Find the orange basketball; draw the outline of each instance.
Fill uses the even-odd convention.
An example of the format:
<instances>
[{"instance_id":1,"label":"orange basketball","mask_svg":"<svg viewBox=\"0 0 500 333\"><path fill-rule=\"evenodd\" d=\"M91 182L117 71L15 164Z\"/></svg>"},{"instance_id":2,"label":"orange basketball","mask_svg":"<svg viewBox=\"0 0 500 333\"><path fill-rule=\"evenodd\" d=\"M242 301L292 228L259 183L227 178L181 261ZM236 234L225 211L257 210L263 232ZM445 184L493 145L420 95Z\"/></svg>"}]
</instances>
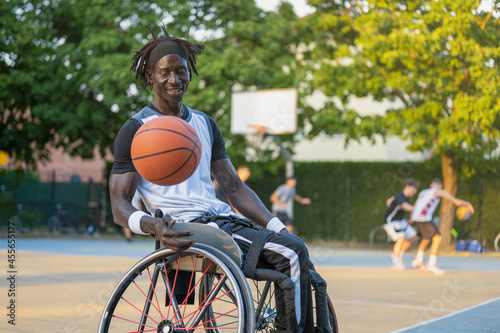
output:
<instances>
[{"instance_id":1,"label":"orange basketball","mask_svg":"<svg viewBox=\"0 0 500 333\"><path fill-rule=\"evenodd\" d=\"M456 214L457 218L461 221L466 221L470 219L472 215L472 212L468 206L459 206L457 210L456 209Z\"/></svg>"},{"instance_id":2,"label":"orange basketball","mask_svg":"<svg viewBox=\"0 0 500 333\"><path fill-rule=\"evenodd\" d=\"M202 149L200 140L193 127L181 118L173 116L160 116L149 121L142 125L136 133L133 139L131 147L131 155L133 163L138 173L150 182L160 185L174 185L182 182L191 176L199 165Z\"/></svg>"}]
</instances>

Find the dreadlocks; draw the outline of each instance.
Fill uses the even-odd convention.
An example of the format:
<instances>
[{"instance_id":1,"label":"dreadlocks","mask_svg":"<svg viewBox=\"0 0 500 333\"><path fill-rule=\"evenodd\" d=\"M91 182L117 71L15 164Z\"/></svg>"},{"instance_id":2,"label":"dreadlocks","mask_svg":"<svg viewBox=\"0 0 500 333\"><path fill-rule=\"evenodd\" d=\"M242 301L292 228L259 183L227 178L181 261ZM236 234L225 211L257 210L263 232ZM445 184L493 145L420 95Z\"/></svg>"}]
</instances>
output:
<instances>
[{"instance_id":1,"label":"dreadlocks","mask_svg":"<svg viewBox=\"0 0 500 333\"><path fill-rule=\"evenodd\" d=\"M174 37L169 35L164 24L162 24L161 27L165 35L157 37L156 35L150 27L146 25L144 26L153 34L153 39L144 45L140 50L132 52L134 55L132 59L132 64L129 71L135 71L135 79L141 78L140 79L144 88L148 88L149 82L148 75L154 65L158 59L151 59L152 52L161 42L168 41L176 43L181 46L180 55L188 61L190 77L191 78L193 71L197 76L198 74L196 67L196 55L200 55L204 51L205 46L201 44L196 44L184 39Z\"/></svg>"}]
</instances>

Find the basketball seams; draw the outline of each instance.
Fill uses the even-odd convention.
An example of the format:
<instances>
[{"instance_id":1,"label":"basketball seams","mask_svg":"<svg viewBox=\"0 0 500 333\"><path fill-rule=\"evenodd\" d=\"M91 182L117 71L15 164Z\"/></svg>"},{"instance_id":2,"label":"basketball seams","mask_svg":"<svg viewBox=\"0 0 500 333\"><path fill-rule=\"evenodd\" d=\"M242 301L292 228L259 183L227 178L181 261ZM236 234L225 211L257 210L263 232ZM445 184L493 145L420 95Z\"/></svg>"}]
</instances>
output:
<instances>
[{"instance_id":1,"label":"basketball seams","mask_svg":"<svg viewBox=\"0 0 500 333\"><path fill-rule=\"evenodd\" d=\"M188 163L191 158L193 154L193 152L192 150L188 148L183 148L186 150L190 150L191 152L191 153L188 158L184 161L185 162L174 171L170 174L166 176L156 179L152 179L149 181L160 181L165 180L174 175L184 168L184 166ZM196 169L197 165L195 162L195 165L194 170L190 173L192 174Z\"/></svg>"},{"instance_id":2,"label":"basketball seams","mask_svg":"<svg viewBox=\"0 0 500 333\"><path fill-rule=\"evenodd\" d=\"M156 130L168 132L179 135L187 139L192 143L194 144L193 149L197 149L201 154L201 149L199 145L198 144L200 141L198 136L196 132L192 132L195 137L195 140L194 140L185 134L181 132L175 130L162 128L155 128L157 127L149 129L145 129L141 131L136 133L134 138L137 137L142 134L147 132ZM132 160L134 160L140 158L142 158L151 155L146 155L144 156L138 157ZM190 129L186 127L188 130Z\"/></svg>"},{"instance_id":3,"label":"basketball seams","mask_svg":"<svg viewBox=\"0 0 500 333\"><path fill-rule=\"evenodd\" d=\"M200 138L192 126L184 120L176 117L159 117L156 123L145 122L135 134L132 146L132 152L134 151L132 159L139 173L143 172L150 175L148 178L142 176L149 181L159 185L174 185L186 180L195 172L201 159L202 148ZM168 162L162 156L172 154L173 157L172 164ZM168 163L170 167L162 168L163 163ZM144 155L138 156L141 151ZM163 151L157 151L163 147ZM149 138L156 138L152 140Z\"/></svg>"},{"instance_id":4,"label":"basketball seams","mask_svg":"<svg viewBox=\"0 0 500 333\"><path fill-rule=\"evenodd\" d=\"M201 154L201 150L198 146L197 143L199 140L198 136L196 136L196 143L195 141L193 149L191 149L191 153L188 159L188 160L192 157L194 157L195 162L192 173L196 170L198 164L197 157L197 156L194 151L195 148L199 148L197 149L200 150L200 154Z\"/></svg>"},{"instance_id":5,"label":"basketball seams","mask_svg":"<svg viewBox=\"0 0 500 333\"><path fill-rule=\"evenodd\" d=\"M134 161L155 156L182 150L186 150L191 152L192 154L193 152L194 151L190 148L186 147L177 147L179 148L175 148L163 151L158 152L151 154L141 156L132 158L132 161Z\"/></svg>"},{"instance_id":6,"label":"basketball seams","mask_svg":"<svg viewBox=\"0 0 500 333\"><path fill-rule=\"evenodd\" d=\"M178 121L178 119L175 120L179 123L191 133L196 137L196 141L192 143L196 144L195 145L195 149L196 147L200 152L201 154L201 149L198 145L198 143L199 139L197 134L193 127L189 125L190 124L186 121Z\"/></svg>"},{"instance_id":7,"label":"basketball seams","mask_svg":"<svg viewBox=\"0 0 500 333\"><path fill-rule=\"evenodd\" d=\"M185 125L189 123L187 121L181 122L183 121L178 121L178 119L175 120L182 125L184 127L190 132L194 135L196 135L197 134L192 127L189 127Z\"/></svg>"},{"instance_id":8,"label":"basketball seams","mask_svg":"<svg viewBox=\"0 0 500 333\"><path fill-rule=\"evenodd\" d=\"M136 133L134 138L137 137L142 134L147 132L156 130L168 132L176 134L181 136L187 139L193 143L195 143L198 141L195 141L190 137L183 133L172 129L158 128L153 128L145 129L141 131L140 130Z\"/></svg>"}]
</instances>

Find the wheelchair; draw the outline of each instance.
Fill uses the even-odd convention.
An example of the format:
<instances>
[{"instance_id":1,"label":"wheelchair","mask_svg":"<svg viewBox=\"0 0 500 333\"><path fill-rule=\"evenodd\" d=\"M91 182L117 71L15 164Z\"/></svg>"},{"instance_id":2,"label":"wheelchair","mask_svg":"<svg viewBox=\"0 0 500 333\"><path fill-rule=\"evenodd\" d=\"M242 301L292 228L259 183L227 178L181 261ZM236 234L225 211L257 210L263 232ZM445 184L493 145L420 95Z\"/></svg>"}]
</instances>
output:
<instances>
[{"instance_id":1,"label":"wheelchair","mask_svg":"<svg viewBox=\"0 0 500 333\"><path fill-rule=\"evenodd\" d=\"M243 264L239 248L231 237L223 231L204 224L192 223L175 223L174 230L191 230L196 243L185 251L178 252L165 248L160 248L160 242L156 239L156 250L142 259L129 270L118 283L107 301L101 317L98 332L143 332L180 333L203 332L218 333L235 332L239 333L272 332L277 312L275 301L275 285L286 295L293 297L294 289L293 283L286 275L271 269L256 268L251 279L245 277L242 270ZM326 292L326 282L315 272L311 271L311 277L313 293L315 332L338 332L337 321L333 305Z\"/></svg>"}]
</instances>

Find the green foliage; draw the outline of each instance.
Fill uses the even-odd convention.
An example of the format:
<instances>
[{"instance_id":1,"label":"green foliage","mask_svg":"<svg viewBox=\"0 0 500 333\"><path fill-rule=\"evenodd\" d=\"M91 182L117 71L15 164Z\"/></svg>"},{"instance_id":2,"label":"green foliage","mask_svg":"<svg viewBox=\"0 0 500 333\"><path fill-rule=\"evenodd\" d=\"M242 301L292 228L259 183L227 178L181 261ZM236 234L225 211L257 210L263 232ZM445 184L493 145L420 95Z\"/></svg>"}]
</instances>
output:
<instances>
[{"instance_id":1,"label":"green foliage","mask_svg":"<svg viewBox=\"0 0 500 333\"><path fill-rule=\"evenodd\" d=\"M467 176L488 171L496 171L498 163L497 149L500 137L500 69L500 27L497 20L499 14L498 10L492 15L491 10L480 8L475 0L456 1L452 0L434 1L430 0L408 1L340 1L312 0L308 2L318 10L307 18L309 31L313 31L314 48L304 56L316 67L310 89L322 89L327 96L338 98L335 108L327 107L323 116L316 115L313 110L308 110L308 116L313 126L312 136L321 131L328 133L344 133L350 138L358 139L360 135L371 137L378 133L384 135L397 135L409 140L410 151L431 152L438 157L442 153L453 154L457 169ZM402 107L389 113L384 119L360 116L345 107L351 96L371 96L376 100L398 100Z\"/></svg>"},{"instance_id":2,"label":"green foliage","mask_svg":"<svg viewBox=\"0 0 500 333\"><path fill-rule=\"evenodd\" d=\"M290 46L296 44L299 38L293 28L296 17L290 4L282 3L278 13L264 12L255 6L254 1L233 0L167 1L156 4L145 1L92 0L86 1L39 1L9 0L2 3L0 37L2 52L0 56L0 103L3 125L0 129L0 149L8 152L9 156L33 166L39 160L47 159L49 147L63 147L69 153L87 158L92 156L96 145L102 153L111 148L116 132L128 118L151 101L153 93L144 90L129 71L131 60L130 52L137 50L152 37L144 24L149 25L158 35L161 31L159 25L165 23L170 34L194 40L202 38L207 46L206 51L198 60L200 77L194 77L185 101L190 106L205 112L217 120L228 142L228 149L236 164L245 162L245 142L243 137L229 135L231 97L232 89L252 89L296 87L299 81L293 71L283 71L294 66L295 57Z\"/></svg>"}]
</instances>

